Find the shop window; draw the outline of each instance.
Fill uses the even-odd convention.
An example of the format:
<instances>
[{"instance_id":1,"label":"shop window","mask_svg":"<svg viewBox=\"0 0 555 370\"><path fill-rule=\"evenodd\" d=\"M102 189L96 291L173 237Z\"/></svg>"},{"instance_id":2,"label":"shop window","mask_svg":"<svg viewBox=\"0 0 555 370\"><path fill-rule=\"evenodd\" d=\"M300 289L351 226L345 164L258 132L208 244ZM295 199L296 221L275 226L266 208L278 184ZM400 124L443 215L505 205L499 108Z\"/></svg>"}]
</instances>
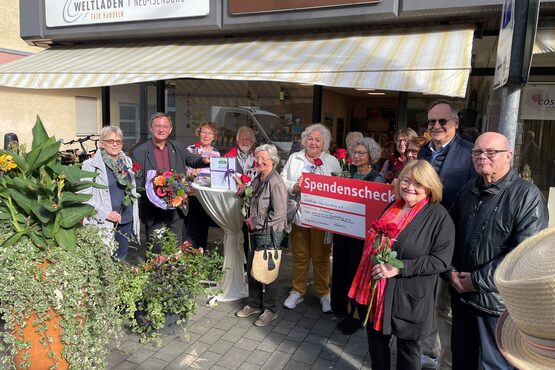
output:
<instances>
[{"instance_id":1,"label":"shop window","mask_svg":"<svg viewBox=\"0 0 555 370\"><path fill-rule=\"evenodd\" d=\"M75 96L76 132L77 136L83 136L90 135L98 133L98 105L97 98L91 97L85 97Z\"/></svg>"},{"instance_id":2,"label":"shop window","mask_svg":"<svg viewBox=\"0 0 555 370\"><path fill-rule=\"evenodd\" d=\"M123 133L124 145L124 150L130 147L140 140L140 135L139 104L120 103L119 107L120 117L119 119L120 123L120 127Z\"/></svg>"}]
</instances>

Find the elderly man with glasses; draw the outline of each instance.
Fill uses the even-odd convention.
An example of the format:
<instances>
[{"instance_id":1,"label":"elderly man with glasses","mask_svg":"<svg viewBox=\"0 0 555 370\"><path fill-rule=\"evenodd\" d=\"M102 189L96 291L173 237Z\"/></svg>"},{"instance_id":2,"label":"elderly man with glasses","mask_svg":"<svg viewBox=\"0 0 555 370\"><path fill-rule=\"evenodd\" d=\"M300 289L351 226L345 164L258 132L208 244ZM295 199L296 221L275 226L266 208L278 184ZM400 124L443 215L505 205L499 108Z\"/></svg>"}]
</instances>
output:
<instances>
[{"instance_id":1,"label":"elderly man with glasses","mask_svg":"<svg viewBox=\"0 0 555 370\"><path fill-rule=\"evenodd\" d=\"M462 184L475 177L476 173L472 165L470 154L473 144L462 139L457 132L459 125L458 112L451 102L444 100L437 100L430 105L428 112L428 131L432 140L419 151L418 159L423 159L431 163L441 179L443 186L443 199L441 203L446 209L450 208ZM450 300L447 281L439 279L435 311L436 326L439 337L439 344L436 333L423 341L423 354L422 363L427 366L438 365L437 356L442 369L451 369L451 349L450 345L451 331L451 315Z\"/></svg>"},{"instance_id":2,"label":"elderly man with glasses","mask_svg":"<svg viewBox=\"0 0 555 370\"><path fill-rule=\"evenodd\" d=\"M478 137L471 152L472 161L479 176L465 184L455 200L450 212L455 224L456 233L455 246L451 269L446 274L449 278L451 286L453 318L452 349L453 353L453 369L512 369L499 352L495 339L496 326L505 306L494 284L493 276L497 267L505 256L525 239L537 233L547 226L548 218L546 203L539 189L531 183L520 178L511 165L513 154L506 137L498 133L488 132Z\"/></svg>"}]
</instances>

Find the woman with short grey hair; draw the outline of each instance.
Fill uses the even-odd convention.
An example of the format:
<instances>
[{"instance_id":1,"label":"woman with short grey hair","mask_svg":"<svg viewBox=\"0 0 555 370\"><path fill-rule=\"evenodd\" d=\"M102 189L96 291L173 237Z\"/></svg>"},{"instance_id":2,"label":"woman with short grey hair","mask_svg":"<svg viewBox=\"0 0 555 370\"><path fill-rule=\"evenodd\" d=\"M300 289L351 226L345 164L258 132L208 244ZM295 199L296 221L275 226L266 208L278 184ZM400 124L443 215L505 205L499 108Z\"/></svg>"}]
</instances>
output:
<instances>
[{"instance_id":1,"label":"woman with short grey hair","mask_svg":"<svg viewBox=\"0 0 555 370\"><path fill-rule=\"evenodd\" d=\"M83 162L82 169L86 171L95 172L99 175L91 180L108 188L108 190L104 189L89 188L83 192L93 195L87 203L95 207L97 214L88 218L83 222L95 224L100 228L108 230L106 238L107 243L114 239L119 246L113 258L123 260L127 256L129 239L133 237L138 241L140 229L138 205L135 178L137 169L133 168L132 160L122 152L123 140L123 134L120 128L115 126L105 126L100 133L100 147L93 157Z\"/></svg>"},{"instance_id":2,"label":"woman with short grey hair","mask_svg":"<svg viewBox=\"0 0 555 370\"><path fill-rule=\"evenodd\" d=\"M263 144L255 149L255 157L259 152L263 151L267 151L270 158L275 166L280 162L280 159L276 146L271 144Z\"/></svg>"},{"instance_id":3,"label":"woman with short grey hair","mask_svg":"<svg viewBox=\"0 0 555 370\"><path fill-rule=\"evenodd\" d=\"M288 206L288 220L292 225L290 242L293 256L293 274L292 289L284 304L285 308L293 309L302 301L307 289L308 272L311 261L312 263L314 280L314 290L321 303L323 312L331 312L329 283L330 279L330 264L331 246L330 241L325 240L325 231L304 226L301 222L302 207L299 207L299 196L304 173L313 173L330 176L332 172L340 172L341 168L337 159L327 152L329 147L331 134L325 126L320 124L314 124L307 127L301 136L301 141L304 147L301 151L291 154L281 173L289 193Z\"/></svg>"},{"instance_id":4,"label":"woman with short grey hair","mask_svg":"<svg viewBox=\"0 0 555 370\"><path fill-rule=\"evenodd\" d=\"M379 144L371 138L362 138L353 142L349 147L349 154L351 158L354 156L355 148L361 146L365 148L369 157L369 164L375 164L381 157L382 150Z\"/></svg>"}]
</instances>

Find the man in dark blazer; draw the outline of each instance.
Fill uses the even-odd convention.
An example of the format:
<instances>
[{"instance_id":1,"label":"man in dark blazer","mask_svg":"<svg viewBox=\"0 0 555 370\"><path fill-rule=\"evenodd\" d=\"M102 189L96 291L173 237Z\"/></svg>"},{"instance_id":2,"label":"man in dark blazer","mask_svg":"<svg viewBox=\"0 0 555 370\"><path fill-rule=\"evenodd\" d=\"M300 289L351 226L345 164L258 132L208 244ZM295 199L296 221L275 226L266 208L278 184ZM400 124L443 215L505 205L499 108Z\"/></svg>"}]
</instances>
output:
<instances>
[{"instance_id":1,"label":"man in dark blazer","mask_svg":"<svg viewBox=\"0 0 555 370\"><path fill-rule=\"evenodd\" d=\"M477 176L470 156L473 144L461 138L457 132L459 126L458 111L448 100L437 100L431 104L428 113L428 131L432 140L419 151L418 158L428 161L436 170L443 184L443 198L441 203L448 211L451 206L461 186L471 179ZM440 278L438 285L436 301L436 325L441 347L441 352L434 351L432 344L435 340L436 335L423 341L422 346L424 355L422 361L424 365L440 365L442 369L451 369L451 349L450 344L452 320L450 298L448 290L449 283ZM438 364L437 359L438 354L440 356Z\"/></svg>"},{"instance_id":2,"label":"man in dark blazer","mask_svg":"<svg viewBox=\"0 0 555 370\"><path fill-rule=\"evenodd\" d=\"M196 168L205 167L209 164L209 158L203 158L188 152L180 142L167 139L173 130L171 119L167 113L159 112L152 116L149 123L149 129L153 137L135 148L131 155L134 162L141 164L141 170L136 179L137 187L143 189L139 204L140 219L145 224L147 244L153 241L153 231L165 226L176 234L178 241L183 242L183 227L185 214L180 210L163 210L153 205L148 199L144 191L146 174L149 170L166 171L174 171L178 173L185 173L187 166ZM160 253L160 247L156 244L153 252Z\"/></svg>"}]
</instances>

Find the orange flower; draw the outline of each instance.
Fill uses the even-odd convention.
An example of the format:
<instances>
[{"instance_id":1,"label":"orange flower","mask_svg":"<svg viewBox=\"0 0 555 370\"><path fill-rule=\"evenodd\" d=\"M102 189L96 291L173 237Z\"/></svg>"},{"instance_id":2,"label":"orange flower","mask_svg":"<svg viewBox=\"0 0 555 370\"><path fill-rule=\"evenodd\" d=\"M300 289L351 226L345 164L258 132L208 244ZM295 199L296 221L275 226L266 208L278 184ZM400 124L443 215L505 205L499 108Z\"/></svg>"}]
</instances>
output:
<instances>
[{"instance_id":1,"label":"orange flower","mask_svg":"<svg viewBox=\"0 0 555 370\"><path fill-rule=\"evenodd\" d=\"M182 203L184 201L184 197L178 196L177 196L171 200L171 205L174 207L179 207Z\"/></svg>"},{"instance_id":2,"label":"orange flower","mask_svg":"<svg viewBox=\"0 0 555 370\"><path fill-rule=\"evenodd\" d=\"M153 182L155 186L164 186L165 184L165 180L164 176L161 176L161 175L154 178Z\"/></svg>"}]
</instances>

